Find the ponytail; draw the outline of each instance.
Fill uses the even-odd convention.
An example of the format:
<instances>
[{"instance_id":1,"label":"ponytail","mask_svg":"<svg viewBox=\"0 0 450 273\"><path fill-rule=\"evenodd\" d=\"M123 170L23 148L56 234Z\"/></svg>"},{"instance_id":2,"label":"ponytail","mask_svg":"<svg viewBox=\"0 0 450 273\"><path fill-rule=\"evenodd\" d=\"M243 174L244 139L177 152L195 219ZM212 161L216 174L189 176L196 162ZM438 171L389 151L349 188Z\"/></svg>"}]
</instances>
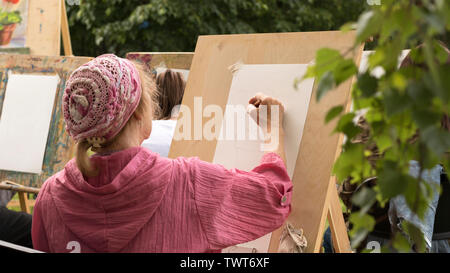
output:
<instances>
[{"instance_id":1,"label":"ponytail","mask_svg":"<svg viewBox=\"0 0 450 273\"><path fill-rule=\"evenodd\" d=\"M76 163L78 167L78 168L85 177L94 177L98 175L99 170L94 166L93 165L90 159L88 153L89 148L90 150L91 144L85 139L83 139L76 144Z\"/></svg>"}]
</instances>

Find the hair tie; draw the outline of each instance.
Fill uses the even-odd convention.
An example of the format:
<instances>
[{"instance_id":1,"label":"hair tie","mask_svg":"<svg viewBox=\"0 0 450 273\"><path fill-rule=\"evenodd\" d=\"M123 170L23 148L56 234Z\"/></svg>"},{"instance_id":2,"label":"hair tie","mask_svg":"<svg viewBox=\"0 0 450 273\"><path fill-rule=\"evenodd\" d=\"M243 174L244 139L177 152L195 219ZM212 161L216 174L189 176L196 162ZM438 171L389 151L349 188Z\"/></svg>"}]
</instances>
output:
<instances>
[{"instance_id":1,"label":"hair tie","mask_svg":"<svg viewBox=\"0 0 450 273\"><path fill-rule=\"evenodd\" d=\"M106 138L102 137L89 137L85 139L92 147L97 148L101 148L101 145L105 143L106 142Z\"/></svg>"}]
</instances>

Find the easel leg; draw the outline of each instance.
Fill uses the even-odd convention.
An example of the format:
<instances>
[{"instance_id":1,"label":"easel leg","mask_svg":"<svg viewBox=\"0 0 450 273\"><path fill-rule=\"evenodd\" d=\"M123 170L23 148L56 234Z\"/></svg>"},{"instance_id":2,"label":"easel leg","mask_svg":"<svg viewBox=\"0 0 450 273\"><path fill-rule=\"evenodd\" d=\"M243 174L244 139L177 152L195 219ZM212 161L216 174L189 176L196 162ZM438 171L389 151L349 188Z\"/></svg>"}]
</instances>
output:
<instances>
[{"instance_id":1,"label":"easel leg","mask_svg":"<svg viewBox=\"0 0 450 273\"><path fill-rule=\"evenodd\" d=\"M352 252L345 222L343 217L342 210L337 191L336 187L331 187L330 191L330 195L328 198L329 205L328 210L328 221L330 226L333 242L335 252L340 253L350 253Z\"/></svg>"},{"instance_id":2,"label":"easel leg","mask_svg":"<svg viewBox=\"0 0 450 273\"><path fill-rule=\"evenodd\" d=\"M272 234L269 245L268 252L269 253L277 253L279 248L280 240L283 229L285 225L285 222L281 227L276 230L272 232Z\"/></svg>"},{"instance_id":3,"label":"easel leg","mask_svg":"<svg viewBox=\"0 0 450 273\"><path fill-rule=\"evenodd\" d=\"M61 21L61 25L62 37L64 49L65 56L73 56L71 41L67 15L65 2L66 1L62 0L62 8L61 13L62 11Z\"/></svg>"},{"instance_id":4,"label":"easel leg","mask_svg":"<svg viewBox=\"0 0 450 273\"><path fill-rule=\"evenodd\" d=\"M26 213L30 213L29 205L28 202L28 198L27 193L23 192L18 192L19 199L21 208L22 211Z\"/></svg>"}]
</instances>

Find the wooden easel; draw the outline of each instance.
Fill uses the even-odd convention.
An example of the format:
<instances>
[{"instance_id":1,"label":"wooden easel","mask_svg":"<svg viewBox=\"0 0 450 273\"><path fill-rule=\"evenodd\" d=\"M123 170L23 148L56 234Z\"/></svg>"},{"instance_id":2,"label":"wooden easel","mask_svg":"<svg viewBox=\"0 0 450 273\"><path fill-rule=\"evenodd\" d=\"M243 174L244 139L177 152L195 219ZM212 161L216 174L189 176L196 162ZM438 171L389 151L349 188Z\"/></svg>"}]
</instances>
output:
<instances>
[{"instance_id":1,"label":"wooden easel","mask_svg":"<svg viewBox=\"0 0 450 273\"><path fill-rule=\"evenodd\" d=\"M66 80L72 71L92 59L87 57L33 56L35 55L0 55L0 75L2 75L0 82L0 102L1 104L6 82L4 80L9 70L15 73L52 74L58 74L60 81L55 99L45 155L44 159L43 170L40 175L36 174L23 173L0 170L0 189L7 190L13 190L18 192L21 209L25 212L30 212L27 193L38 194L39 188L46 179L63 168L66 163L73 157L74 151L74 144L64 129L64 122L61 109L62 105L62 96Z\"/></svg>"},{"instance_id":2,"label":"wooden easel","mask_svg":"<svg viewBox=\"0 0 450 273\"><path fill-rule=\"evenodd\" d=\"M34 206L34 202L30 202L28 198L28 193L34 194L38 194L39 192L39 188L22 186L22 185L9 181L4 181L0 183L0 189L3 190L9 190L17 192L17 193L19 197L19 203L22 211L27 213L31 213L30 206Z\"/></svg>"},{"instance_id":3,"label":"wooden easel","mask_svg":"<svg viewBox=\"0 0 450 273\"><path fill-rule=\"evenodd\" d=\"M349 110L350 104L350 92L352 83L350 79L318 102L314 99L311 99L293 176L294 191L292 198L292 212L287 220L296 228L302 228L308 241L306 252L320 252L324 228L327 217L331 228L335 251L341 253L352 252L334 179L331 174L333 164L340 151L340 145L343 139L342 135L331 134L336 124L335 121L325 125L324 121L327 111L336 105L345 105ZM217 105L225 109L232 80L232 75L228 68L236 63L253 64L307 64L314 60L317 49L328 47L344 52L353 47L355 32L344 33L336 31L323 32L257 34L199 36L188 82L182 104L194 110L194 97L202 97L203 108L209 105ZM212 162L218 140L182 140L173 140L169 154L169 158L196 156L205 161ZM268 252L277 252L282 228L272 233ZM354 61L359 64L362 52L362 46L353 53ZM318 83L315 82L312 97L314 98ZM208 120L202 120L204 125ZM195 128L191 127L191 133Z\"/></svg>"},{"instance_id":4,"label":"wooden easel","mask_svg":"<svg viewBox=\"0 0 450 273\"><path fill-rule=\"evenodd\" d=\"M72 49L65 2L64 0L29 0L28 24L27 29L26 46L30 48L30 54L34 55L55 56L60 56L61 37L61 33L64 49L65 56L73 56Z\"/></svg>"},{"instance_id":5,"label":"wooden easel","mask_svg":"<svg viewBox=\"0 0 450 273\"><path fill-rule=\"evenodd\" d=\"M27 44L30 48L31 54L38 55L60 56L60 34L61 32L64 50L66 56L73 56L66 8L64 0L48 0L44 1L36 0L29 0L29 16L27 34ZM28 201L28 194L39 194L39 188L33 187L29 187L7 180L0 182L0 190L12 190L17 192L21 209L23 212L30 213L30 205L34 207L34 202ZM47 15L49 13L55 16Z\"/></svg>"},{"instance_id":6,"label":"wooden easel","mask_svg":"<svg viewBox=\"0 0 450 273\"><path fill-rule=\"evenodd\" d=\"M61 25L62 37L64 49L65 56L73 56L72 47L71 43L69 26L68 21L67 13L66 9L65 0L61 0L62 3L61 8L61 14L62 12L61 21Z\"/></svg>"}]
</instances>

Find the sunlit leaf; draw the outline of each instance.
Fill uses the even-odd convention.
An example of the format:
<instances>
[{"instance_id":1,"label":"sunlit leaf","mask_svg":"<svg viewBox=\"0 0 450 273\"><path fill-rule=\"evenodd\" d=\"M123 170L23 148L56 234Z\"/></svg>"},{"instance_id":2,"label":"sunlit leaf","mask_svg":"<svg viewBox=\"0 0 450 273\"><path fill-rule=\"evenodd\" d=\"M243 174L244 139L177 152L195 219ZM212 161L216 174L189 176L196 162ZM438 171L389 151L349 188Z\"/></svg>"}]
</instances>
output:
<instances>
[{"instance_id":1,"label":"sunlit leaf","mask_svg":"<svg viewBox=\"0 0 450 273\"><path fill-rule=\"evenodd\" d=\"M327 123L334 119L335 118L340 114L341 114L344 109L342 105L338 105L340 106L336 106L329 110L325 118L325 123Z\"/></svg>"},{"instance_id":2,"label":"sunlit leaf","mask_svg":"<svg viewBox=\"0 0 450 273\"><path fill-rule=\"evenodd\" d=\"M333 83L335 82L334 77L332 72L326 72L320 79L320 80L318 84L316 99L319 101L327 92L334 88L335 84Z\"/></svg>"}]
</instances>

